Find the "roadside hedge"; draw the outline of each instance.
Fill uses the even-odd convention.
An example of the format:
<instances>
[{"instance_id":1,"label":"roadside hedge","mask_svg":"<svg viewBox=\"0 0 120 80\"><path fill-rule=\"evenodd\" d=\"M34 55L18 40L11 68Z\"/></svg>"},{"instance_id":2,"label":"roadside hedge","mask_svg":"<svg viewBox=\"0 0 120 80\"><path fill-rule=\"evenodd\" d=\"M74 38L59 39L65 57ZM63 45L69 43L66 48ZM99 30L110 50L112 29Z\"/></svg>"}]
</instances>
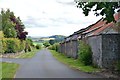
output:
<instances>
[{"instance_id":1,"label":"roadside hedge","mask_svg":"<svg viewBox=\"0 0 120 80\"><path fill-rule=\"evenodd\" d=\"M14 53L19 52L25 49L25 41L20 41L19 39L15 38L5 38L3 39L2 40L2 52L5 53Z\"/></svg>"},{"instance_id":2,"label":"roadside hedge","mask_svg":"<svg viewBox=\"0 0 120 80\"><path fill-rule=\"evenodd\" d=\"M60 45L59 47L59 43L56 43L54 44L49 47L49 49L54 50L58 52Z\"/></svg>"},{"instance_id":3,"label":"roadside hedge","mask_svg":"<svg viewBox=\"0 0 120 80\"><path fill-rule=\"evenodd\" d=\"M35 49L41 49L41 45L39 44L38 43L35 47L37 48Z\"/></svg>"},{"instance_id":4,"label":"roadside hedge","mask_svg":"<svg viewBox=\"0 0 120 80\"><path fill-rule=\"evenodd\" d=\"M2 52L2 41L0 39L0 55Z\"/></svg>"},{"instance_id":5,"label":"roadside hedge","mask_svg":"<svg viewBox=\"0 0 120 80\"><path fill-rule=\"evenodd\" d=\"M4 37L3 31L0 31L0 54L2 54L2 46L3 48L2 44L2 40Z\"/></svg>"}]
</instances>

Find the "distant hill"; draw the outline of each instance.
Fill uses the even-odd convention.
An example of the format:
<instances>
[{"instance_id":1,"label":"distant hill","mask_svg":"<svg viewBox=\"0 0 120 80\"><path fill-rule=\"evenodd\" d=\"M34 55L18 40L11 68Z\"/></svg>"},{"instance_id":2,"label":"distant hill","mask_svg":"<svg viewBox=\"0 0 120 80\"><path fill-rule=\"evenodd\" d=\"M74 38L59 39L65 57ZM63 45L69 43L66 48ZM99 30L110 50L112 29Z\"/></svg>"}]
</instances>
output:
<instances>
[{"instance_id":1,"label":"distant hill","mask_svg":"<svg viewBox=\"0 0 120 80\"><path fill-rule=\"evenodd\" d=\"M43 37L38 40L46 41L53 40L56 38Z\"/></svg>"},{"instance_id":2,"label":"distant hill","mask_svg":"<svg viewBox=\"0 0 120 80\"><path fill-rule=\"evenodd\" d=\"M58 41L65 40L63 39L67 36L59 35L54 35L49 37L50 38L54 38L56 40L60 40Z\"/></svg>"},{"instance_id":3,"label":"distant hill","mask_svg":"<svg viewBox=\"0 0 120 80\"><path fill-rule=\"evenodd\" d=\"M29 37L31 36L27 37L31 39L34 41L38 41L42 42L52 40L56 40L54 41L59 42L63 40L65 40L63 39L67 36L59 35L51 35L53 36L43 37L37 37L33 38L35 37Z\"/></svg>"},{"instance_id":4,"label":"distant hill","mask_svg":"<svg viewBox=\"0 0 120 80\"><path fill-rule=\"evenodd\" d=\"M54 40L50 40L49 43L52 44L63 41L66 36L60 35L54 35L49 37L50 38L54 38Z\"/></svg>"}]
</instances>

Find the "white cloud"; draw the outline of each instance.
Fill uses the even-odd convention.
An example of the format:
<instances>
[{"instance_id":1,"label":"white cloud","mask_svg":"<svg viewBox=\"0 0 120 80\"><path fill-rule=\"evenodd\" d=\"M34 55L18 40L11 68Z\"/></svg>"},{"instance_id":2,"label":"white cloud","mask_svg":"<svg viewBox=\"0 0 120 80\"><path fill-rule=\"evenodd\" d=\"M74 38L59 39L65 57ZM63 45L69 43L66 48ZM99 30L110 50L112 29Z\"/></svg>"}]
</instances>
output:
<instances>
[{"instance_id":1,"label":"white cloud","mask_svg":"<svg viewBox=\"0 0 120 80\"><path fill-rule=\"evenodd\" d=\"M47 36L49 35L47 34L52 35L56 33L56 35L63 35L68 36L74 32L72 31L76 31L79 30L79 27L76 27L75 29L75 25L63 25L65 26L53 27L51 26L46 29L47 28L38 28L40 27L35 28L31 27L33 28L26 28L27 31L29 31L29 35L34 36ZM68 30L69 30L69 31L68 32Z\"/></svg>"},{"instance_id":2,"label":"white cloud","mask_svg":"<svg viewBox=\"0 0 120 80\"><path fill-rule=\"evenodd\" d=\"M76 31L84 27L86 27L91 24L96 22L101 17L95 17L91 11L90 16L86 17L84 15L82 12L82 10L77 8L75 5L74 0L11 0L1 0L0 3L0 7L5 9L6 8L10 8L10 10L14 12L16 16L20 16L21 19L26 26L26 30L28 31L30 36L48 36L56 34L70 35L71 34L75 31Z\"/></svg>"}]
</instances>

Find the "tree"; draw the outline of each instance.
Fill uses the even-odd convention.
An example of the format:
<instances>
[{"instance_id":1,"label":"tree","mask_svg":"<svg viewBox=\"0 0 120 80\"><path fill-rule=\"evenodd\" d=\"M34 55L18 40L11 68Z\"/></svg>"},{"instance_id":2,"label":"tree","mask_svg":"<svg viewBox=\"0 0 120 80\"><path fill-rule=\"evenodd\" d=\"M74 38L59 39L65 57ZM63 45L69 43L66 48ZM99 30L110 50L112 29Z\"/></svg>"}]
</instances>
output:
<instances>
[{"instance_id":1,"label":"tree","mask_svg":"<svg viewBox=\"0 0 120 80\"><path fill-rule=\"evenodd\" d=\"M23 30L25 29L24 25L21 20L20 17L18 17L16 18L12 13L10 16L11 21L16 24L15 27L15 28L17 32L17 37L22 40L25 40L26 39L26 35L29 33Z\"/></svg>"},{"instance_id":2,"label":"tree","mask_svg":"<svg viewBox=\"0 0 120 80\"><path fill-rule=\"evenodd\" d=\"M2 15L0 13L0 31L2 31Z\"/></svg>"},{"instance_id":3,"label":"tree","mask_svg":"<svg viewBox=\"0 0 120 80\"><path fill-rule=\"evenodd\" d=\"M77 7L80 8L82 8L83 12L85 15L86 16L88 16L90 11L91 11L94 6L97 7L92 11L94 11L96 16L97 16L101 15L105 17L104 20L107 20L107 23L114 21L112 22L116 22L113 15L115 14L115 10L117 10L119 12L120 11L119 6L120 8L119 2L82 2L79 0L75 0L76 4L77 2Z\"/></svg>"},{"instance_id":4,"label":"tree","mask_svg":"<svg viewBox=\"0 0 120 80\"><path fill-rule=\"evenodd\" d=\"M20 19L20 18L15 16L13 12L11 12L8 8L7 11L4 11L3 8L1 12L2 18L2 30L5 35L6 38L19 38L21 40L25 40L26 39L26 35L29 34L25 31L23 30L25 29L24 25Z\"/></svg>"},{"instance_id":5,"label":"tree","mask_svg":"<svg viewBox=\"0 0 120 80\"><path fill-rule=\"evenodd\" d=\"M16 31L14 27L14 25L11 21L10 18L9 18L11 13L9 9L6 11L2 10L1 12L2 16L2 30L4 34L5 37L8 38L13 38L17 37L17 35Z\"/></svg>"},{"instance_id":6,"label":"tree","mask_svg":"<svg viewBox=\"0 0 120 80\"><path fill-rule=\"evenodd\" d=\"M6 24L6 27L4 29L4 34L6 38L16 38L17 37L17 33L11 22L8 21Z\"/></svg>"},{"instance_id":7,"label":"tree","mask_svg":"<svg viewBox=\"0 0 120 80\"><path fill-rule=\"evenodd\" d=\"M56 41L54 40L49 40L49 42L52 46Z\"/></svg>"},{"instance_id":8,"label":"tree","mask_svg":"<svg viewBox=\"0 0 120 80\"><path fill-rule=\"evenodd\" d=\"M50 43L49 42L45 42L42 44L46 47L49 47L50 45Z\"/></svg>"}]
</instances>

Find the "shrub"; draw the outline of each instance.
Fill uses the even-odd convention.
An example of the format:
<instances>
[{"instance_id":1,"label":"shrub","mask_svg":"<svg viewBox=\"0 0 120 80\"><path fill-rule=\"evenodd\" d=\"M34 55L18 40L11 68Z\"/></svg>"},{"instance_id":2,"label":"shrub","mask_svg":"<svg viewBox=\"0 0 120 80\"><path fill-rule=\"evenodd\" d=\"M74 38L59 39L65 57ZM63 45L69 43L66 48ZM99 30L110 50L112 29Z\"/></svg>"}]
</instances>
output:
<instances>
[{"instance_id":1,"label":"shrub","mask_svg":"<svg viewBox=\"0 0 120 80\"><path fill-rule=\"evenodd\" d=\"M20 41L19 39L21 46L20 44L20 49L19 50L21 51L25 49L25 45L26 41Z\"/></svg>"},{"instance_id":2,"label":"shrub","mask_svg":"<svg viewBox=\"0 0 120 80\"><path fill-rule=\"evenodd\" d=\"M34 46L33 43L32 39L26 39L26 41L30 46Z\"/></svg>"},{"instance_id":3,"label":"shrub","mask_svg":"<svg viewBox=\"0 0 120 80\"><path fill-rule=\"evenodd\" d=\"M54 49L58 52L60 45L59 47L59 43L56 43L55 46L56 48Z\"/></svg>"},{"instance_id":4,"label":"shrub","mask_svg":"<svg viewBox=\"0 0 120 80\"><path fill-rule=\"evenodd\" d=\"M33 43L31 39L26 39L25 46L25 47L24 51L26 52L30 51L28 52L32 51Z\"/></svg>"},{"instance_id":5,"label":"shrub","mask_svg":"<svg viewBox=\"0 0 120 80\"><path fill-rule=\"evenodd\" d=\"M3 31L0 31L0 39L4 38L4 34Z\"/></svg>"},{"instance_id":6,"label":"shrub","mask_svg":"<svg viewBox=\"0 0 120 80\"><path fill-rule=\"evenodd\" d=\"M85 65L91 65L92 63L92 53L91 49L89 45L82 41L80 41L79 46L78 57L82 63L83 62Z\"/></svg>"},{"instance_id":7,"label":"shrub","mask_svg":"<svg viewBox=\"0 0 120 80\"><path fill-rule=\"evenodd\" d=\"M7 51L6 49L5 53L15 53L17 50L15 44L16 46L15 41L11 40L8 40L7 43Z\"/></svg>"},{"instance_id":8,"label":"shrub","mask_svg":"<svg viewBox=\"0 0 120 80\"><path fill-rule=\"evenodd\" d=\"M3 52L2 48L3 48L1 39L0 42L0 54Z\"/></svg>"},{"instance_id":9,"label":"shrub","mask_svg":"<svg viewBox=\"0 0 120 80\"><path fill-rule=\"evenodd\" d=\"M2 42L3 37L4 39L4 35L3 31L0 30L0 53L4 53L3 52L2 48L3 50Z\"/></svg>"},{"instance_id":10,"label":"shrub","mask_svg":"<svg viewBox=\"0 0 120 80\"><path fill-rule=\"evenodd\" d=\"M50 46L49 45L49 49L54 50L56 50L56 48L55 44Z\"/></svg>"},{"instance_id":11,"label":"shrub","mask_svg":"<svg viewBox=\"0 0 120 80\"><path fill-rule=\"evenodd\" d=\"M41 45L39 44L37 44L36 47L36 49L41 49Z\"/></svg>"},{"instance_id":12,"label":"shrub","mask_svg":"<svg viewBox=\"0 0 120 80\"><path fill-rule=\"evenodd\" d=\"M28 51L31 52L32 50L31 46L29 44L28 49Z\"/></svg>"},{"instance_id":13,"label":"shrub","mask_svg":"<svg viewBox=\"0 0 120 80\"><path fill-rule=\"evenodd\" d=\"M42 44L46 47L49 47L50 45L50 43L49 42L45 42Z\"/></svg>"},{"instance_id":14,"label":"shrub","mask_svg":"<svg viewBox=\"0 0 120 80\"><path fill-rule=\"evenodd\" d=\"M24 50L25 46L25 41L20 41L19 39L15 38L6 38L2 39L2 44L3 48L2 46L3 50L2 48L3 52L4 53L14 53L19 52L23 50Z\"/></svg>"},{"instance_id":15,"label":"shrub","mask_svg":"<svg viewBox=\"0 0 120 80\"><path fill-rule=\"evenodd\" d=\"M59 43L55 43L55 44L50 46L49 49L57 51L59 50Z\"/></svg>"}]
</instances>

